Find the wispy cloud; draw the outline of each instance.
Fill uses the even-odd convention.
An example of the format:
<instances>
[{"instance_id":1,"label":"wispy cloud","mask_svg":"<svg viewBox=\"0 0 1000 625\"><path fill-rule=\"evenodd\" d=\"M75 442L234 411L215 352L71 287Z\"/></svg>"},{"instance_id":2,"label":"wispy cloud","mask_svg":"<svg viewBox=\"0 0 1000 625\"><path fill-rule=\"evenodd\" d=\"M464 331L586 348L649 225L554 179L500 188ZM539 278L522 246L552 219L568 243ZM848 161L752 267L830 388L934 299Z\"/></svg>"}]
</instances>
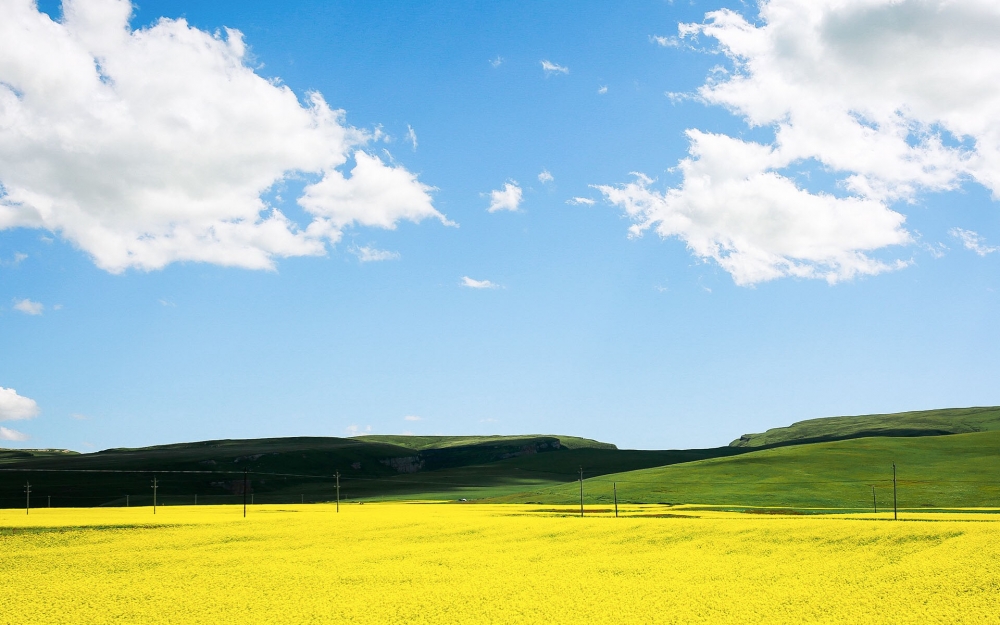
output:
<instances>
[{"instance_id":1,"label":"wispy cloud","mask_svg":"<svg viewBox=\"0 0 1000 625\"><path fill-rule=\"evenodd\" d=\"M419 416L413 415L407 415L402 418L406 421L415 422L424 420L423 419L423 418Z\"/></svg>"},{"instance_id":2,"label":"wispy cloud","mask_svg":"<svg viewBox=\"0 0 1000 625\"><path fill-rule=\"evenodd\" d=\"M371 262L375 262L400 259L401 255L397 252L382 250L368 246L364 246L358 247L356 246L349 248L349 251L356 256L361 263Z\"/></svg>"},{"instance_id":3,"label":"wispy cloud","mask_svg":"<svg viewBox=\"0 0 1000 625\"><path fill-rule=\"evenodd\" d=\"M504 61L503 57L499 56L499 55L489 61L490 65L494 68L498 68Z\"/></svg>"},{"instance_id":4,"label":"wispy cloud","mask_svg":"<svg viewBox=\"0 0 1000 625\"><path fill-rule=\"evenodd\" d=\"M476 280L467 276L463 276L459 285L469 288L478 289L494 289L499 288L499 285L488 280Z\"/></svg>"},{"instance_id":5,"label":"wispy cloud","mask_svg":"<svg viewBox=\"0 0 1000 625\"><path fill-rule=\"evenodd\" d=\"M648 37L651 42L663 47L676 47L680 45L680 40L676 37L652 35Z\"/></svg>"},{"instance_id":6,"label":"wispy cloud","mask_svg":"<svg viewBox=\"0 0 1000 625\"><path fill-rule=\"evenodd\" d=\"M407 130L406 139L411 142L414 152L418 146L418 142L416 134L413 128L408 123Z\"/></svg>"},{"instance_id":7,"label":"wispy cloud","mask_svg":"<svg viewBox=\"0 0 1000 625\"><path fill-rule=\"evenodd\" d=\"M490 205L487 211L491 213L503 210L513 211L517 211L522 200L523 195L522 190L516 181L511 180L504 184L500 190L494 190L490 192Z\"/></svg>"},{"instance_id":8,"label":"wispy cloud","mask_svg":"<svg viewBox=\"0 0 1000 625\"><path fill-rule=\"evenodd\" d=\"M44 305L39 302L33 301L29 299L14 299L14 309L29 315L41 315L44 310Z\"/></svg>"},{"instance_id":9,"label":"wispy cloud","mask_svg":"<svg viewBox=\"0 0 1000 625\"><path fill-rule=\"evenodd\" d=\"M177 305L173 302L168 300L163 299L159 299L158 302L159 302L161 306L174 308Z\"/></svg>"},{"instance_id":10,"label":"wispy cloud","mask_svg":"<svg viewBox=\"0 0 1000 625\"><path fill-rule=\"evenodd\" d=\"M595 204L595 200L589 198L581 197L574 197L566 200L566 204L575 205L584 205L591 206Z\"/></svg>"},{"instance_id":11,"label":"wispy cloud","mask_svg":"<svg viewBox=\"0 0 1000 625\"><path fill-rule=\"evenodd\" d=\"M537 176L538 179L542 184L554 181L554 177L547 169L543 169Z\"/></svg>"},{"instance_id":12,"label":"wispy cloud","mask_svg":"<svg viewBox=\"0 0 1000 625\"><path fill-rule=\"evenodd\" d=\"M569 74L569 68L549 61L550 60L542 60L540 63L546 75L550 76L554 74Z\"/></svg>"},{"instance_id":13,"label":"wispy cloud","mask_svg":"<svg viewBox=\"0 0 1000 625\"><path fill-rule=\"evenodd\" d=\"M603 95L607 93L608 92L608 88L606 85L602 85L597 91L598 94Z\"/></svg>"},{"instance_id":14,"label":"wispy cloud","mask_svg":"<svg viewBox=\"0 0 1000 625\"><path fill-rule=\"evenodd\" d=\"M0 426L0 440L11 441L26 441L29 437L27 435L19 431Z\"/></svg>"},{"instance_id":15,"label":"wispy cloud","mask_svg":"<svg viewBox=\"0 0 1000 625\"><path fill-rule=\"evenodd\" d=\"M985 240L976 232L955 227L948 232L953 236L961 240L965 248L973 251L980 256L985 256L991 253L1000 251L1000 246L989 246L985 244Z\"/></svg>"},{"instance_id":16,"label":"wispy cloud","mask_svg":"<svg viewBox=\"0 0 1000 625\"><path fill-rule=\"evenodd\" d=\"M360 434L369 433L372 431L372 427L369 425L362 430L360 426L356 425L348 425L345 429L349 436L355 436Z\"/></svg>"},{"instance_id":17,"label":"wispy cloud","mask_svg":"<svg viewBox=\"0 0 1000 625\"><path fill-rule=\"evenodd\" d=\"M28 258L28 255L20 252L15 252L13 258L10 260L0 260L0 267L15 267L23 261Z\"/></svg>"},{"instance_id":18,"label":"wispy cloud","mask_svg":"<svg viewBox=\"0 0 1000 625\"><path fill-rule=\"evenodd\" d=\"M71 419L78 420L88 420L89 418L85 415L78 413L72 413L69 415Z\"/></svg>"}]
</instances>

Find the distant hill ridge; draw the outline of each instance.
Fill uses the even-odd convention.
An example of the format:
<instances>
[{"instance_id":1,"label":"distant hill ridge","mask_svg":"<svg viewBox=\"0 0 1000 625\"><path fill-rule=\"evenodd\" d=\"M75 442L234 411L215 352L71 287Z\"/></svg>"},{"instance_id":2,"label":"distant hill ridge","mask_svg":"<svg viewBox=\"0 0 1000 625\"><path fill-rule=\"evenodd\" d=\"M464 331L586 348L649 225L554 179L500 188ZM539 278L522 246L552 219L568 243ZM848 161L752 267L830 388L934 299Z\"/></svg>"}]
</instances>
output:
<instances>
[{"instance_id":1,"label":"distant hill ridge","mask_svg":"<svg viewBox=\"0 0 1000 625\"><path fill-rule=\"evenodd\" d=\"M909 437L959 434L1000 430L1000 406L941 409L884 414L819 418L801 421L785 427L773 428L761 433L745 434L730 443L731 447L752 448L833 441L869 437Z\"/></svg>"}]
</instances>

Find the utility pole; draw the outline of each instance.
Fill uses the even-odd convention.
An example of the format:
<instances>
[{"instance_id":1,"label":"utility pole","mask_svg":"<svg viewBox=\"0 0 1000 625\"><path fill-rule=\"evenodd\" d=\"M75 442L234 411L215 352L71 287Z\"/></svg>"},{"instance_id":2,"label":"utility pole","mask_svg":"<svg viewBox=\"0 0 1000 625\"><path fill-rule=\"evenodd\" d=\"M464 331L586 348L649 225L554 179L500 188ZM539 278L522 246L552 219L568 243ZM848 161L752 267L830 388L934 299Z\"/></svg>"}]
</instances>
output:
<instances>
[{"instance_id":1,"label":"utility pole","mask_svg":"<svg viewBox=\"0 0 1000 625\"><path fill-rule=\"evenodd\" d=\"M31 487L30 482L26 482L25 490L26 496L26 515L29 514L30 506L30 497Z\"/></svg>"},{"instance_id":2,"label":"utility pole","mask_svg":"<svg viewBox=\"0 0 1000 625\"><path fill-rule=\"evenodd\" d=\"M874 485L872 485L872 489L873 503L874 513L877 514L877 505L876 494L876 490Z\"/></svg>"},{"instance_id":3,"label":"utility pole","mask_svg":"<svg viewBox=\"0 0 1000 625\"><path fill-rule=\"evenodd\" d=\"M340 475L338 470L335 476L336 478L336 510L339 514L340 487L339 484L339 479Z\"/></svg>"},{"instance_id":4,"label":"utility pole","mask_svg":"<svg viewBox=\"0 0 1000 625\"><path fill-rule=\"evenodd\" d=\"M154 477L151 483L152 484L151 488L153 489L153 508L154 516L156 513L157 499L158 481L156 477Z\"/></svg>"},{"instance_id":5,"label":"utility pole","mask_svg":"<svg viewBox=\"0 0 1000 625\"><path fill-rule=\"evenodd\" d=\"M247 497L248 483L248 469L245 468L244 473L243 501L243 513L244 519L246 516Z\"/></svg>"},{"instance_id":6,"label":"utility pole","mask_svg":"<svg viewBox=\"0 0 1000 625\"><path fill-rule=\"evenodd\" d=\"M51 495L49 495L47 496L48 500L48 507L51 508Z\"/></svg>"},{"instance_id":7,"label":"utility pole","mask_svg":"<svg viewBox=\"0 0 1000 625\"><path fill-rule=\"evenodd\" d=\"M897 489L896 470L896 466L893 462L893 493L894 515L894 520L898 520L897 505Z\"/></svg>"},{"instance_id":8,"label":"utility pole","mask_svg":"<svg viewBox=\"0 0 1000 625\"><path fill-rule=\"evenodd\" d=\"M618 518L618 506L617 497L616 482L613 482L614 498L615 514L615 518Z\"/></svg>"},{"instance_id":9,"label":"utility pole","mask_svg":"<svg viewBox=\"0 0 1000 625\"><path fill-rule=\"evenodd\" d=\"M584 516L583 487L583 471L582 466L579 469L580 501L580 510L581 518L585 517Z\"/></svg>"}]
</instances>

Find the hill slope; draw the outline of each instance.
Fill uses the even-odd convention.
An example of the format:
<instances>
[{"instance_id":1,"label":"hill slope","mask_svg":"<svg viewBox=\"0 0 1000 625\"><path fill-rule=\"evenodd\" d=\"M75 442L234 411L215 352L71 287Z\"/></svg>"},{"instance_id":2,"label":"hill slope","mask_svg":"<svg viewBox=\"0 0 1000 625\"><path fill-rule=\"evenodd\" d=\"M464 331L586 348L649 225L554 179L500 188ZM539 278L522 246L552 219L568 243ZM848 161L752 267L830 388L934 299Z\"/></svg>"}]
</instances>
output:
<instances>
[{"instance_id":1,"label":"hill slope","mask_svg":"<svg viewBox=\"0 0 1000 625\"><path fill-rule=\"evenodd\" d=\"M806 420L794 423L789 426L770 429L762 433L746 434L729 444L734 447L763 447L779 445L810 443L876 436L903 437L942 435L1000 430L1000 407L975 407L967 408L944 409L887 414L833 417Z\"/></svg>"},{"instance_id":2,"label":"hill slope","mask_svg":"<svg viewBox=\"0 0 1000 625\"><path fill-rule=\"evenodd\" d=\"M553 436L519 436L511 437L427 437L295 438L208 441L131 449L112 449L86 454L0 452L0 507L23 506L23 484L31 480L35 501L58 506L120 505L127 501L132 505L148 505L152 501L151 479L157 477L159 503L193 503L196 494L203 503L242 502L245 468L248 472L248 491L256 502L329 501L336 497L334 473L339 471L342 499L414 497L459 498L511 493L574 480L580 465L589 467L588 472L610 473L743 452L732 448L684 451L653 451L617 450L613 445L571 437Z\"/></svg>"},{"instance_id":3,"label":"hill slope","mask_svg":"<svg viewBox=\"0 0 1000 625\"><path fill-rule=\"evenodd\" d=\"M774 506L778 507L872 509L872 486L875 486L880 510L892 506L892 463L897 465L899 507L907 508L1000 506L1000 431L945 436L906 438L878 437L772 448L739 455L608 475L585 480L585 497L588 502L609 503L612 499L612 482L617 482L619 500L640 503L693 503L735 506ZM567 484L500 499L513 502L576 503L580 498L577 484Z\"/></svg>"}]
</instances>

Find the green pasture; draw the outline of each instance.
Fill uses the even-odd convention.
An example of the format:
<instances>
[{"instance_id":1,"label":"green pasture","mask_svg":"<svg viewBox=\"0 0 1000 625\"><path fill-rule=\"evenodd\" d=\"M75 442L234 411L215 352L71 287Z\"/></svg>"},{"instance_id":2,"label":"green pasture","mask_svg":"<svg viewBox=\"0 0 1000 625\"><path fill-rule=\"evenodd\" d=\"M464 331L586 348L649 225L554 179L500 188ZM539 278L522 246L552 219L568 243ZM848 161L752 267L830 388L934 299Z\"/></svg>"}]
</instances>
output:
<instances>
[{"instance_id":1,"label":"green pasture","mask_svg":"<svg viewBox=\"0 0 1000 625\"><path fill-rule=\"evenodd\" d=\"M613 486L616 482L619 501L639 503L685 503L756 507L821 508L871 510L873 486L880 511L893 507L893 462L897 468L897 501L899 508L922 509L1000 506L1000 431L963 434L904 438L876 437L772 448L738 455L593 477L583 481L585 502L606 504L613 501ZM507 502L578 503L579 483L570 483L492 499Z\"/></svg>"}]
</instances>

